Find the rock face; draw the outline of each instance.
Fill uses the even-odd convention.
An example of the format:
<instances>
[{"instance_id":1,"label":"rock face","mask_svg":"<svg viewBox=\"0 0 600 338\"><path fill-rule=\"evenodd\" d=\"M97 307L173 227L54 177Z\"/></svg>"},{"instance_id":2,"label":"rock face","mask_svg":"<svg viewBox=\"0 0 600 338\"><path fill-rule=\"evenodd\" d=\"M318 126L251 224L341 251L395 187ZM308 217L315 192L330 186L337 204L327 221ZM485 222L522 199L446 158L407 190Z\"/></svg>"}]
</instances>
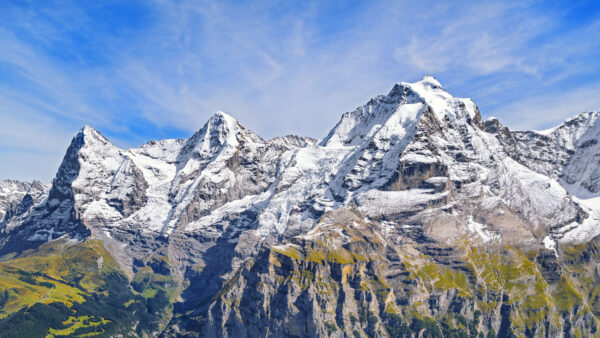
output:
<instances>
[{"instance_id":1,"label":"rock face","mask_svg":"<svg viewBox=\"0 0 600 338\"><path fill-rule=\"evenodd\" d=\"M14 208L16 204L18 204L25 194L29 189L30 185L29 183L21 182L13 180L2 180L0 183L0 218L3 219L7 212L9 210Z\"/></svg>"},{"instance_id":2,"label":"rock face","mask_svg":"<svg viewBox=\"0 0 600 338\"><path fill-rule=\"evenodd\" d=\"M6 225L13 219L20 223L36 206L41 204L47 197L50 189L50 186L36 180L31 183L21 182L13 180L0 181L0 205L1 227L0 231L4 236L0 237L0 243L3 243L0 252L8 252L32 246L27 241L23 246L15 241L10 244L8 240L10 229ZM14 236L16 233L12 233Z\"/></svg>"},{"instance_id":3,"label":"rock face","mask_svg":"<svg viewBox=\"0 0 600 338\"><path fill-rule=\"evenodd\" d=\"M600 174L597 163L600 155L598 113L584 113L549 131L511 131L495 120L482 121L479 110L470 99L454 98L432 76L415 83L397 83L387 95L376 96L365 105L343 115L338 124L320 141L293 135L265 140L220 111L189 139L152 141L136 149L118 149L92 127L85 127L74 137L51 187L15 184L2 202L6 214L0 230L0 253L6 257L64 236L73 240L99 239L132 281L135 290L152 270L160 281L168 277L177 293L170 322L161 327L163 335L248 336L419 336L488 335L566 336L596 332L600 310L596 289L598 256L597 237L600 233Z\"/></svg>"},{"instance_id":4,"label":"rock face","mask_svg":"<svg viewBox=\"0 0 600 338\"><path fill-rule=\"evenodd\" d=\"M279 245L273 246L248 261L224 286L208 310L207 322L202 332L204 336L247 337L264 336L397 337L432 336L472 336L494 332L503 337L522 335L541 337L570 335L572 331L595 334L598 326L597 313L598 300L575 295L575 286L585 279L586 283L577 287L585 295L596 293L598 278L595 272L585 270L600 258L593 253L586 262L574 262L569 254L558 259L551 250L527 253L533 258L526 258L521 251L507 247L473 247L466 241L453 247L443 246L434 243L400 244L395 240L396 229L384 229L376 223L366 222L357 212L340 209L327 213L313 230ZM573 250L575 256L587 256L598 245L596 240L582 251Z\"/></svg>"},{"instance_id":5,"label":"rock face","mask_svg":"<svg viewBox=\"0 0 600 338\"><path fill-rule=\"evenodd\" d=\"M0 180L0 220L7 219L23 212L35 203L36 203L39 196L44 194L50 187L37 180L30 183L13 180Z\"/></svg>"}]
</instances>

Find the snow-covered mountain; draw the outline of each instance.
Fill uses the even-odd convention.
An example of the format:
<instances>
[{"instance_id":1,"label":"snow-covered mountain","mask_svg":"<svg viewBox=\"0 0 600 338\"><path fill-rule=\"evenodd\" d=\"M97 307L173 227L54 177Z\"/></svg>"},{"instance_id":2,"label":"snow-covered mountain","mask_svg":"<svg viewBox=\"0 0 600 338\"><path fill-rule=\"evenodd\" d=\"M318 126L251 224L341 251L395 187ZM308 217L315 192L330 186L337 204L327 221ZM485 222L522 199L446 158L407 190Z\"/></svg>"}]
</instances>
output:
<instances>
[{"instance_id":1,"label":"snow-covered mountain","mask_svg":"<svg viewBox=\"0 0 600 338\"><path fill-rule=\"evenodd\" d=\"M32 204L39 202L37 198L47 192L49 186L41 182L36 180L31 183L12 180L0 180L0 221L6 217L9 218L15 213L19 213L21 209L28 208Z\"/></svg>"},{"instance_id":2,"label":"snow-covered mountain","mask_svg":"<svg viewBox=\"0 0 600 338\"><path fill-rule=\"evenodd\" d=\"M266 140L240 125L233 117L219 111L189 139L153 141L135 149L120 149L88 125L75 134L51 187L4 181L0 183L1 212L6 214L0 232L0 253L26 250L63 236L78 240L98 238L130 275L158 254L169 258L179 279L189 278L202 287L185 300L205 312L217 291L253 257L259 257L265 247L290 248L281 243L311 240L331 231L332 222L322 222L333 214L352 211L352 224L374 224L382 241L429 247L433 244L451 247L466 242L475 247L502 247L507 245L551 252L556 257L562 255L562 246L588 242L600 234L600 125L597 113L583 113L547 131L511 131L494 119L483 121L473 100L453 97L430 75L418 82L396 84L388 94L372 98L367 104L343 115L337 125L320 141L293 135ZM194 275L191 269L202 265L204 272ZM349 241L348 229L337 230ZM213 324L226 319L212 316Z\"/></svg>"},{"instance_id":3,"label":"snow-covered mountain","mask_svg":"<svg viewBox=\"0 0 600 338\"><path fill-rule=\"evenodd\" d=\"M29 188L31 184L14 180L0 180L0 219L3 219L5 215L7 210L11 208L14 204L19 202L23 197Z\"/></svg>"},{"instance_id":4,"label":"snow-covered mountain","mask_svg":"<svg viewBox=\"0 0 600 338\"><path fill-rule=\"evenodd\" d=\"M599 169L592 157L599 155L597 113L584 113L549 131L511 132L494 120L482 122L477 106L469 99L453 98L432 76L415 83L398 83L388 94L375 97L365 105L343 115L339 123L318 144L311 139L292 136L266 140L241 126L233 117L221 112L215 114L203 128L186 140L152 141L136 149L120 150L93 128L85 126L75 136L46 198L29 212L5 220L5 232L34 243L72 234L75 228L82 237L92 235L122 246L132 235L153 238L168 238L175 233L186 233L216 239L225 236L234 243L242 233L256 238L255 243L309 231L324 212L353 205L366 217L384 222L397 235L414 239L425 237L437 241L449 243L465 235L472 236L475 241L514 241L536 245L555 237L583 241L600 233L590 222L596 218L595 198L600 190ZM34 229L27 226L35 218Z\"/></svg>"}]
</instances>

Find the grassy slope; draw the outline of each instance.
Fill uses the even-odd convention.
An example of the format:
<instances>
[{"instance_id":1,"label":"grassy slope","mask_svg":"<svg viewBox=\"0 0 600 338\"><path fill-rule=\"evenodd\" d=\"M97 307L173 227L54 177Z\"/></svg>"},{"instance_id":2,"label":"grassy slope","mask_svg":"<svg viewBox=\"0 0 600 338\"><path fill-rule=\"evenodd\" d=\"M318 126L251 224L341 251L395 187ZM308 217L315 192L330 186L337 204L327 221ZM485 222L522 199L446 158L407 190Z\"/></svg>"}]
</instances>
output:
<instances>
[{"instance_id":1,"label":"grassy slope","mask_svg":"<svg viewBox=\"0 0 600 338\"><path fill-rule=\"evenodd\" d=\"M71 242L61 239L42 245L38 250L26 252L16 258L0 263L0 292L3 296L0 312L0 318L5 317L9 314L39 302L46 304L57 302L62 303L69 307L74 303L81 303L85 301L84 295L98 291L105 284L103 276L108 273L119 271L118 266L99 241L92 240L81 243Z\"/></svg>"},{"instance_id":2,"label":"grassy slope","mask_svg":"<svg viewBox=\"0 0 600 338\"><path fill-rule=\"evenodd\" d=\"M44 244L37 249L25 252L17 257L0 263L0 337L28 336L91 336L98 335L133 334L132 326L138 331L134 335L156 332L170 311L170 301L176 294L176 284L167 276L155 274L149 266L133 278L136 290L130 287L130 282L121 271L118 265L98 240L89 240L82 242L60 239Z\"/></svg>"}]
</instances>

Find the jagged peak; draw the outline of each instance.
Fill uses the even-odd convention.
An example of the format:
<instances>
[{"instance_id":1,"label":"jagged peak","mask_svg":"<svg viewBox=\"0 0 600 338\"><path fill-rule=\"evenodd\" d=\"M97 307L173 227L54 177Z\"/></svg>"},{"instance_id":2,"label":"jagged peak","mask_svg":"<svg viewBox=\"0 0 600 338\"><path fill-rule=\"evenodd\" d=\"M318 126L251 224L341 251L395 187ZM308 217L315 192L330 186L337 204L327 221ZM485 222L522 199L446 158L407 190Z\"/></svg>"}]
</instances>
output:
<instances>
[{"instance_id":1,"label":"jagged peak","mask_svg":"<svg viewBox=\"0 0 600 338\"><path fill-rule=\"evenodd\" d=\"M387 96L392 97L409 93L426 102L438 99L450 100L454 98L451 94L446 91L437 79L430 75L425 75L420 81L414 82L400 82L396 84Z\"/></svg>"},{"instance_id":2,"label":"jagged peak","mask_svg":"<svg viewBox=\"0 0 600 338\"><path fill-rule=\"evenodd\" d=\"M94 135L94 136L98 135L102 136L100 132L96 129L86 124L81 128L79 129L78 134L82 134L86 136L91 135L89 136Z\"/></svg>"},{"instance_id":3,"label":"jagged peak","mask_svg":"<svg viewBox=\"0 0 600 338\"><path fill-rule=\"evenodd\" d=\"M577 115L566 120L560 125L558 126L569 125L587 123L594 123L600 116L600 111L585 111L587 112L582 112Z\"/></svg>"},{"instance_id":4,"label":"jagged peak","mask_svg":"<svg viewBox=\"0 0 600 338\"><path fill-rule=\"evenodd\" d=\"M217 152L221 147L226 146L237 147L239 143L239 139L238 134L242 133L251 135L251 137L260 140L259 136L247 130L232 116L222 111L216 111L209 119L202 128L192 135L186 142L179 157L181 161L186 158L188 153L194 152L202 154Z\"/></svg>"},{"instance_id":5,"label":"jagged peak","mask_svg":"<svg viewBox=\"0 0 600 338\"><path fill-rule=\"evenodd\" d=\"M415 124L420 118L422 112L428 110L441 122L448 120L461 120L465 121L480 120L478 108L471 99L455 98L445 90L437 80L431 75L427 75L421 80L413 83L403 82L396 83L390 92L386 95L380 95L371 99L368 103L350 112L344 114L338 123L323 140L319 145L347 145L360 143L363 138L371 134L372 128L380 128L389 119L396 115L398 121L412 120ZM422 111L415 116L415 110L407 106L416 105L422 105Z\"/></svg>"},{"instance_id":6,"label":"jagged peak","mask_svg":"<svg viewBox=\"0 0 600 338\"><path fill-rule=\"evenodd\" d=\"M217 111L212 115L206 123L204 127L215 128L220 128L224 130L245 130L246 128L240 124L240 122L233 116L222 111Z\"/></svg>"},{"instance_id":7,"label":"jagged peak","mask_svg":"<svg viewBox=\"0 0 600 338\"><path fill-rule=\"evenodd\" d=\"M574 116L567 119L563 122L558 125L542 130L527 130L517 131L515 132L530 133L534 133L547 136L557 132L561 130L569 129L573 130L574 128L580 132L575 134L581 134L584 129L588 129L595 126L597 129L596 122L600 116L600 111L585 111L587 112L582 112ZM578 137L579 135L573 135Z\"/></svg>"},{"instance_id":8,"label":"jagged peak","mask_svg":"<svg viewBox=\"0 0 600 338\"><path fill-rule=\"evenodd\" d=\"M26 191L29 187L31 184L29 183L11 179L3 179L5 180L0 180L0 193L6 193L18 191Z\"/></svg>"},{"instance_id":9,"label":"jagged peak","mask_svg":"<svg viewBox=\"0 0 600 338\"><path fill-rule=\"evenodd\" d=\"M84 125L76 134L73 139L79 149L86 144L98 144L107 145L107 144L112 146L112 143L96 129L88 125Z\"/></svg>"},{"instance_id":10,"label":"jagged peak","mask_svg":"<svg viewBox=\"0 0 600 338\"><path fill-rule=\"evenodd\" d=\"M226 134L231 133L235 133L237 130L244 129L234 117L222 111L217 111L212 115L204 125L196 134L213 133L217 132Z\"/></svg>"},{"instance_id":11,"label":"jagged peak","mask_svg":"<svg viewBox=\"0 0 600 338\"><path fill-rule=\"evenodd\" d=\"M224 112L225 111L217 111L212 115L211 119L215 118L224 119L228 119L228 120L237 122L237 119L236 119L232 116Z\"/></svg>"},{"instance_id":12,"label":"jagged peak","mask_svg":"<svg viewBox=\"0 0 600 338\"><path fill-rule=\"evenodd\" d=\"M424 76L420 82L419 80L420 83L443 89L443 88L439 81L432 75L427 74L427 75Z\"/></svg>"}]
</instances>

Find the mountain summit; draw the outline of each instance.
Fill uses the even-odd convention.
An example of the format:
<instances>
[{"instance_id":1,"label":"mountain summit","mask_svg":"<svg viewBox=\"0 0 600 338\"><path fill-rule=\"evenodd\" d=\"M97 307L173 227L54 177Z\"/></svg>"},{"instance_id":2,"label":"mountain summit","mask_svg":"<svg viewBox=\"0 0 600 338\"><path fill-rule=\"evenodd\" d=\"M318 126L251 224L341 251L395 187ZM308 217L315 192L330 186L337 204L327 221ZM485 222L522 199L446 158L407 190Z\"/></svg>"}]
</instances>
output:
<instances>
[{"instance_id":1,"label":"mountain summit","mask_svg":"<svg viewBox=\"0 0 600 338\"><path fill-rule=\"evenodd\" d=\"M597 166L600 153L598 113L583 113L548 131L511 131L494 118L483 122L477 105L470 99L452 97L432 75L414 83L397 82L388 94L375 97L362 106L346 114L320 142L294 135L265 140L223 112L216 112L203 127L187 139L153 141L134 149L119 149L88 125L75 134L51 187L43 188L15 207L29 186L7 182L0 185L3 194L17 194L4 202L0 241L0 251L6 259L59 250L92 250L97 260L114 262L114 273L124 275L122 283L145 297L131 299L152 324L139 326L137 334L228 336L391 336L511 333L529 336L553 336L596 331L600 309L597 272L600 225L600 173ZM128 323L143 320L125 317L114 320L113 334L125 334ZM73 269L72 274L85 281L88 272ZM90 292L78 281L67 281L72 284Z\"/></svg>"}]
</instances>

